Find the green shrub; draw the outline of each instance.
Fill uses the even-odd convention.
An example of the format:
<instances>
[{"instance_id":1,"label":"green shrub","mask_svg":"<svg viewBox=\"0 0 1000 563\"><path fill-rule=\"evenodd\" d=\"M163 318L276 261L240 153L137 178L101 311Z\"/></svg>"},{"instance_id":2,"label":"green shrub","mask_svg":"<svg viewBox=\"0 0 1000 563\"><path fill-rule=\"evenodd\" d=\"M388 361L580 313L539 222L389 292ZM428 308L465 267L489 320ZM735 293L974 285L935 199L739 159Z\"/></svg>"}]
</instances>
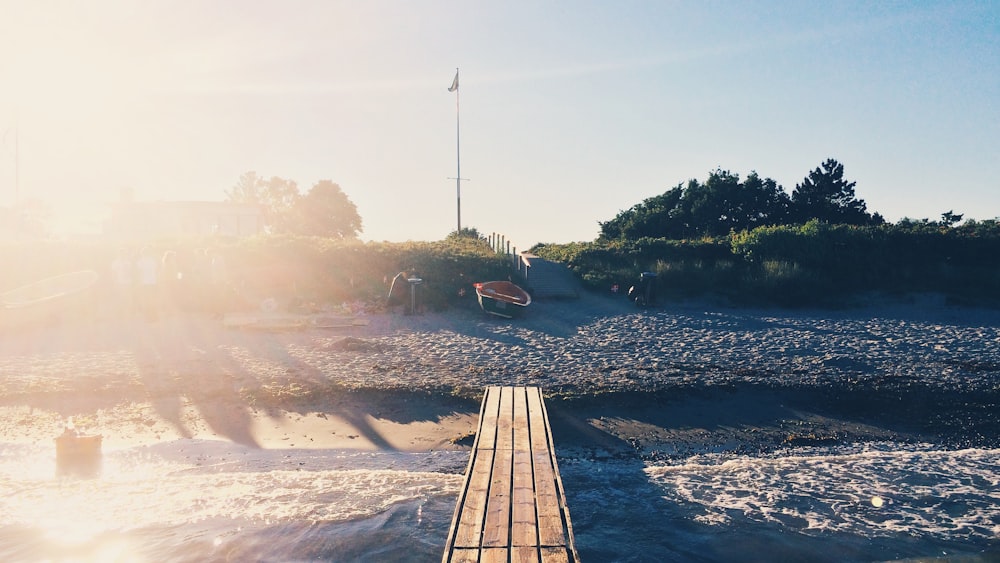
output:
<instances>
[{"instance_id":1,"label":"green shrub","mask_svg":"<svg viewBox=\"0 0 1000 563\"><path fill-rule=\"evenodd\" d=\"M737 302L745 304L775 304L788 307L798 307L810 305L830 305L836 303L843 294L829 280L794 262L766 260L747 269L738 292L730 296Z\"/></svg>"},{"instance_id":2,"label":"green shrub","mask_svg":"<svg viewBox=\"0 0 1000 563\"><path fill-rule=\"evenodd\" d=\"M616 283L625 292L646 270L657 273L657 293L669 299L712 294L727 296L735 302L788 305L829 304L861 291L908 292L940 292L959 302L984 303L1000 302L1000 224L996 221L969 221L957 227L922 221L905 221L892 225L868 226L831 225L814 220L802 225L760 227L719 238L676 240L650 238L622 241L535 245L530 252L544 258L565 263L587 288L604 292ZM245 301L251 304L268 295L291 302L335 303L363 301L374 305L385 302L389 283L399 271L415 272L424 279L425 305L438 310L449 306L463 289L470 294L471 283L514 276L507 255L495 253L488 242L471 232L466 236L450 236L443 241L402 243L343 241L317 237L268 236L246 239L207 237L151 241L148 245L158 256L169 250L176 252L182 270L192 269L207 248L225 258L232 281ZM85 242L44 241L0 244L0 291L73 270L94 269L105 275L121 244L107 241Z\"/></svg>"}]
</instances>

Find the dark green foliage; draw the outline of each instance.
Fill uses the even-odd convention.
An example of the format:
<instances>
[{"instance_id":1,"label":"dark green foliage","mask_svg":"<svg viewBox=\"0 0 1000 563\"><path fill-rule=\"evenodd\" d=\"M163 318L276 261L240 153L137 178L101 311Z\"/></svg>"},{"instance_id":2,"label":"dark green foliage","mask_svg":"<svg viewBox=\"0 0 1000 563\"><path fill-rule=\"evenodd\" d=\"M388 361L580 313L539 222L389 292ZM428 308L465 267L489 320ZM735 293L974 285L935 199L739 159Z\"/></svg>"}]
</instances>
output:
<instances>
[{"instance_id":1,"label":"dark green foliage","mask_svg":"<svg viewBox=\"0 0 1000 563\"><path fill-rule=\"evenodd\" d=\"M768 227L733 235L733 252L758 267L767 262L779 261L796 264L818 276L827 286L824 291L841 295L861 291L911 292L936 291L975 300L991 300L1000 298L1000 266L994 258L1000 251L1000 232L995 221L979 223L971 222L956 228L925 222L902 221L898 224L877 226L831 225L816 220L799 227Z\"/></svg>"},{"instance_id":2,"label":"dark green foliage","mask_svg":"<svg viewBox=\"0 0 1000 563\"><path fill-rule=\"evenodd\" d=\"M855 196L855 183L844 180L844 166L833 159L827 159L798 184L790 197L772 178L762 178L754 171L743 182L738 175L722 169L713 170L704 184L694 179L679 185L660 195L649 198L605 222L600 222L599 241L634 240L646 237L676 239L695 238L703 236L722 236L763 226L803 223L811 219L837 224L862 225L877 225L885 223L881 215L868 213L865 202ZM947 219L957 222L962 215L949 215Z\"/></svg>"},{"instance_id":3,"label":"dark green foliage","mask_svg":"<svg viewBox=\"0 0 1000 563\"><path fill-rule=\"evenodd\" d=\"M752 173L743 181L728 171L716 169L704 183L693 180L644 201L601 225L600 235L595 243L539 247L534 253L569 263L585 282L598 290L623 279L634 280L641 271L656 271L661 295L720 294L740 303L774 303L783 305L832 304L864 291L905 292L927 291L942 292L964 302L1000 302L1000 231L995 220L960 224L964 216L948 210L939 221L902 219L897 225L887 225L880 214L868 212L865 202L855 195L855 183L845 179L843 164L829 158L797 185L790 198L775 182Z\"/></svg>"},{"instance_id":4,"label":"dark green foliage","mask_svg":"<svg viewBox=\"0 0 1000 563\"><path fill-rule=\"evenodd\" d=\"M684 192L683 186L679 185L663 194L646 199L629 210L620 212L616 217L609 221L600 223L600 240L610 241L617 240L634 240L645 237L683 238L685 226L682 220L671 215L678 207Z\"/></svg>"},{"instance_id":5,"label":"dark green foliage","mask_svg":"<svg viewBox=\"0 0 1000 563\"><path fill-rule=\"evenodd\" d=\"M941 223L947 227L951 227L961 222L963 218L964 214L956 214L951 210L943 213Z\"/></svg>"},{"instance_id":6,"label":"dark green foliage","mask_svg":"<svg viewBox=\"0 0 1000 563\"><path fill-rule=\"evenodd\" d=\"M1000 304L1000 221L969 221L953 227L945 216L941 222L904 220L895 225L832 225L815 219L799 226L766 226L721 237L692 240L642 239L638 240L536 246L532 251L537 255L567 263L590 288L604 292L615 282L624 290L644 271L657 272L658 294L668 297L719 295L741 304L775 304L785 306L830 305L842 303L862 292L908 293L913 292L941 292L957 303Z\"/></svg>"},{"instance_id":7,"label":"dark green foliage","mask_svg":"<svg viewBox=\"0 0 1000 563\"><path fill-rule=\"evenodd\" d=\"M884 222L880 215L868 214L865 201L856 197L854 189L856 183L844 180L844 168L842 164L833 159L827 159L821 166L811 171L801 184L797 185L791 194L792 217L795 222L803 222L814 219L836 224L859 225L876 225Z\"/></svg>"},{"instance_id":8,"label":"dark green foliage","mask_svg":"<svg viewBox=\"0 0 1000 563\"><path fill-rule=\"evenodd\" d=\"M737 174L718 169L711 173L707 181L702 184L692 178L685 186L679 185L661 195L650 198L628 210L621 212L612 220L600 223L601 230L599 240L636 240L642 238L657 238L680 239L705 236L724 236L735 230L751 229L758 226L785 222L788 218L790 201L786 193L771 178L760 178L754 171L742 182Z\"/></svg>"},{"instance_id":9,"label":"dark green foliage","mask_svg":"<svg viewBox=\"0 0 1000 563\"><path fill-rule=\"evenodd\" d=\"M737 269L726 238L707 238L695 240L671 240L660 238L643 238L635 241L615 241L607 243L574 243L563 245L538 245L531 249L532 253L544 258L565 263L590 289L605 290L616 283L624 290L637 279L642 271L652 271L658 273L658 284L663 287L666 295L687 296L723 290L732 283L732 277Z\"/></svg>"}]
</instances>

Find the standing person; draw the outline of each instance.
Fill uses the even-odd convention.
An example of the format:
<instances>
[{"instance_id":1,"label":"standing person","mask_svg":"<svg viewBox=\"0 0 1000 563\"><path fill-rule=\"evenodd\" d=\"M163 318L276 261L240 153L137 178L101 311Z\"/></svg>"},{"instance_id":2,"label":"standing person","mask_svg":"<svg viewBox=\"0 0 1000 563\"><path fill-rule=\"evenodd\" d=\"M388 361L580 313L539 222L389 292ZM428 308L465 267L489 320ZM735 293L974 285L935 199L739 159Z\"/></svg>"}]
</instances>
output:
<instances>
[{"instance_id":1,"label":"standing person","mask_svg":"<svg viewBox=\"0 0 1000 563\"><path fill-rule=\"evenodd\" d=\"M212 307L212 301L213 297L210 292L211 284L211 259L209 250L204 247L195 249L189 273L186 277L185 282L194 309L200 313L210 311Z\"/></svg>"},{"instance_id":2,"label":"standing person","mask_svg":"<svg viewBox=\"0 0 1000 563\"><path fill-rule=\"evenodd\" d=\"M118 318L125 318L133 313L135 305L134 285L135 277L135 266L129 251L125 248L121 248L111 264L110 268L114 294L112 298L113 302L113 315Z\"/></svg>"},{"instance_id":3,"label":"standing person","mask_svg":"<svg viewBox=\"0 0 1000 563\"><path fill-rule=\"evenodd\" d=\"M229 291L228 290L228 273L224 257L216 251L209 251L208 255L210 258L210 283L211 289L210 294L212 297L211 308L213 318L223 318L228 308Z\"/></svg>"},{"instance_id":4,"label":"standing person","mask_svg":"<svg viewBox=\"0 0 1000 563\"><path fill-rule=\"evenodd\" d=\"M136 263L137 283L137 288L140 311L147 320L155 320L157 316L157 294L158 272L159 266L157 260L152 256L151 250L144 246Z\"/></svg>"},{"instance_id":5,"label":"standing person","mask_svg":"<svg viewBox=\"0 0 1000 563\"><path fill-rule=\"evenodd\" d=\"M162 256L160 267L161 290L160 300L165 307L175 310L180 306L180 286L181 274L176 252L172 250L166 250Z\"/></svg>"}]
</instances>

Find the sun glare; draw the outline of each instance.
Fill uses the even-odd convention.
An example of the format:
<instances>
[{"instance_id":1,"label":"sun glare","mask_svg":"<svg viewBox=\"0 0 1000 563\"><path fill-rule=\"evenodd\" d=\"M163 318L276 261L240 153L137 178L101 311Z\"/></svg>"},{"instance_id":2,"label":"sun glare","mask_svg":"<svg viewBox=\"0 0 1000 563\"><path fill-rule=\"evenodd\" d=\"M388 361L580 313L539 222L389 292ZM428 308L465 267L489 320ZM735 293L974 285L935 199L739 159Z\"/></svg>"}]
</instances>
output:
<instances>
[{"instance_id":1,"label":"sun glare","mask_svg":"<svg viewBox=\"0 0 1000 563\"><path fill-rule=\"evenodd\" d=\"M143 561L137 554L137 547L121 535L131 527L143 525L142 518L129 516L141 513L157 503L158 485L164 474L172 469L161 462L143 458L123 460L115 456L105 455L99 473L91 478L62 474L57 469L55 453L54 449L34 448L18 451L5 451L0 463L0 485L13 492L0 498L0 526L23 526L37 532L37 542L32 549L32 557L42 560L88 563L123 561Z\"/></svg>"},{"instance_id":2,"label":"sun glare","mask_svg":"<svg viewBox=\"0 0 1000 563\"><path fill-rule=\"evenodd\" d=\"M133 560L127 543L119 539L106 539L102 537L118 527L101 515L101 506L107 492L99 480L51 479L36 482L6 500L7 519L27 524L39 531L44 544L39 550L53 556L55 560L62 560L68 556L74 561L87 562Z\"/></svg>"}]
</instances>

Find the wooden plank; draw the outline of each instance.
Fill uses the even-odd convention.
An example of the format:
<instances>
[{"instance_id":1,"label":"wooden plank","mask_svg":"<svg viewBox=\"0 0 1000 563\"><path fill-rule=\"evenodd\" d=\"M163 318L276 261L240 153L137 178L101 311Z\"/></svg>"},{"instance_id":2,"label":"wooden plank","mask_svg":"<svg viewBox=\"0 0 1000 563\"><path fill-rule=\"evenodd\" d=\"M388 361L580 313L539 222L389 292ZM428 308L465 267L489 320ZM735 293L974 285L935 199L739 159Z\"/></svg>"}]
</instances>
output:
<instances>
[{"instance_id":1,"label":"wooden plank","mask_svg":"<svg viewBox=\"0 0 1000 563\"><path fill-rule=\"evenodd\" d=\"M527 396L527 390L523 387L518 387L513 389L513 416L514 448L526 451L530 451L532 445L530 441Z\"/></svg>"},{"instance_id":2,"label":"wooden plank","mask_svg":"<svg viewBox=\"0 0 1000 563\"><path fill-rule=\"evenodd\" d=\"M536 391L528 395L530 422L532 431L531 436L533 456L533 465L535 489L538 513L537 525L540 546L565 546L567 540L563 522L563 506L556 479L557 471L555 465L554 454L550 446L551 441L547 419L540 393Z\"/></svg>"},{"instance_id":3,"label":"wooden plank","mask_svg":"<svg viewBox=\"0 0 1000 563\"><path fill-rule=\"evenodd\" d=\"M496 440L497 422L500 409L500 405L501 387L488 387L485 394L475 446L476 449L494 449Z\"/></svg>"},{"instance_id":4,"label":"wooden plank","mask_svg":"<svg viewBox=\"0 0 1000 563\"><path fill-rule=\"evenodd\" d=\"M540 546L565 546L567 541L566 532L564 526L564 518L563 509L552 469L547 455L539 453L536 457L536 492L538 507L538 520L537 524Z\"/></svg>"},{"instance_id":5,"label":"wooden plank","mask_svg":"<svg viewBox=\"0 0 1000 563\"><path fill-rule=\"evenodd\" d=\"M465 499L460 508L461 512L458 521L458 526L453 542L455 547L480 548L482 540L482 532L484 524L489 493L491 474L493 463L493 450L478 450L472 453L474 461L466 481L466 492Z\"/></svg>"},{"instance_id":6,"label":"wooden plank","mask_svg":"<svg viewBox=\"0 0 1000 563\"><path fill-rule=\"evenodd\" d=\"M531 448L533 452L548 452L551 446L548 441L548 432L546 420L542 404L540 389L536 388L529 388L526 397L528 403L529 415L529 424L531 431Z\"/></svg>"},{"instance_id":7,"label":"wooden plank","mask_svg":"<svg viewBox=\"0 0 1000 563\"><path fill-rule=\"evenodd\" d=\"M514 471L512 505L512 518L511 545L515 547L522 546L538 546L536 515L536 500L535 496L530 452L522 450L514 449Z\"/></svg>"},{"instance_id":8,"label":"wooden plank","mask_svg":"<svg viewBox=\"0 0 1000 563\"><path fill-rule=\"evenodd\" d=\"M557 492L559 500L559 507L563 517L564 530L567 549L567 555L570 561L579 562L579 555L576 551L573 533L573 528L569 510L566 504L566 500L565 491L558 468L555 452L554 442L552 438L551 428L548 424L548 420L547 408L541 400L539 405L545 424L547 437L547 441L550 446L549 451L552 467L555 477Z\"/></svg>"},{"instance_id":9,"label":"wooden plank","mask_svg":"<svg viewBox=\"0 0 1000 563\"><path fill-rule=\"evenodd\" d=\"M511 547L510 558L511 563L540 563L541 557L537 547L533 546L525 546L521 547Z\"/></svg>"},{"instance_id":10,"label":"wooden plank","mask_svg":"<svg viewBox=\"0 0 1000 563\"><path fill-rule=\"evenodd\" d=\"M470 552L463 550L455 550L457 540L463 545L473 547L474 561L478 561L478 553L481 542L482 529L492 467L493 450L489 449L486 454L478 455L480 444L484 442L484 436L492 443L496 436L490 425L494 426L499 406L499 388L486 388L480 410L479 426L467 469L465 481L457 502L450 529L445 552L442 558L443 563L447 563L456 557L465 558L470 557ZM484 433L484 422L487 426Z\"/></svg>"},{"instance_id":11,"label":"wooden plank","mask_svg":"<svg viewBox=\"0 0 1000 563\"><path fill-rule=\"evenodd\" d=\"M538 526L539 542L542 547L557 547L566 545L566 536L562 518L554 515L539 515Z\"/></svg>"},{"instance_id":12,"label":"wooden plank","mask_svg":"<svg viewBox=\"0 0 1000 563\"><path fill-rule=\"evenodd\" d=\"M579 561L575 558L571 559L570 554L570 550L566 548L547 548L543 547L541 550L541 563L568 563L571 561Z\"/></svg>"},{"instance_id":13,"label":"wooden plank","mask_svg":"<svg viewBox=\"0 0 1000 563\"><path fill-rule=\"evenodd\" d=\"M483 563L508 563L508 549L504 547L502 548L485 548L480 551L480 561Z\"/></svg>"},{"instance_id":14,"label":"wooden plank","mask_svg":"<svg viewBox=\"0 0 1000 563\"><path fill-rule=\"evenodd\" d=\"M502 387L500 393L498 415L495 423L496 427L496 438L495 449L511 449L513 445L513 387Z\"/></svg>"},{"instance_id":15,"label":"wooden plank","mask_svg":"<svg viewBox=\"0 0 1000 563\"><path fill-rule=\"evenodd\" d=\"M456 548L445 554L445 561L449 561L452 563L478 563L479 561L480 550L478 547L474 549L460 548ZM446 559L449 554L451 555L451 559Z\"/></svg>"},{"instance_id":16,"label":"wooden plank","mask_svg":"<svg viewBox=\"0 0 1000 563\"><path fill-rule=\"evenodd\" d=\"M494 458L493 475L490 484L490 488L483 534L483 547L504 547L509 546L511 499L512 456L513 451L509 449L496 449Z\"/></svg>"},{"instance_id":17,"label":"wooden plank","mask_svg":"<svg viewBox=\"0 0 1000 563\"><path fill-rule=\"evenodd\" d=\"M537 546L536 505L534 490L534 477L532 469L531 447L528 414L527 388L517 387L514 394L514 464L513 483L511 546Z\"/></svg>"},{"instance_id":18,"label":"wooden plank","mask_svg":"<svg viewBox=\"0 0 1000 563\"><path fill-rule=\"evenodd\" d=\"M537 453L534 457L535 492L540 514L557 513L560 511L561 502L556 484L554 471L548 454L544 453Z\"/></svg>"}]
</instances>

